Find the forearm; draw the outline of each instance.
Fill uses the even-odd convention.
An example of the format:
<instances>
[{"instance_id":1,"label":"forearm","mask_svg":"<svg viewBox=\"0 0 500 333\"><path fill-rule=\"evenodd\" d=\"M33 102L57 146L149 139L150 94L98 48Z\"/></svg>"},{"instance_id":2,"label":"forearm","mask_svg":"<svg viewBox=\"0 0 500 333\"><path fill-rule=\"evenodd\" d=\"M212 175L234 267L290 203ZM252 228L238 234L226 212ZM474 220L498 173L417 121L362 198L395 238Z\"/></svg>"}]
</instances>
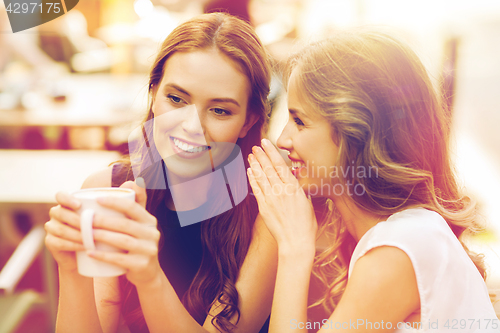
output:
<instances>
[{"instance_id":1,"label":"forearm","mask_svg":"<svg viewBox=\"0 0 500 333\"><path fill-rule=\"evenodd\" d=\"M274 333L297 332L297 327L292 325L293 322L300 323L305 323L307 320L307 309L308 293L310 278L314 257L314 255L303 253L297 256L289 253L286 254L280 253L278 267L270 324L270 332ZM307 332L305 328L302 331Z\"/></svg>"},{"instance_id":2,"label":"forearm","mask_svg":"<svg viewBox=\"0 0 500 333\"><path fill-rule=\"evenodd\" d=\"M95 302L93 282L92 278L81 276L75 271L61 271L60 269L59 274L60 287L58 311L56 325L56 332L80 332L84 333L93 332L97 333L102 332Z\"/></svg>"},{"instance_id":3,"label":"forearm","mask_svg":"<svg viewBox=\"0 0 500 333\"><path fill-rule=\"evenodd\" d=\"M142 311L150 333L167 332L181 332L206 333L207 331L200 326L189 313L181 302L170 283L163 273L155 281L145 286L137 286L138 293Z\"/></svg>"}]
</instances>

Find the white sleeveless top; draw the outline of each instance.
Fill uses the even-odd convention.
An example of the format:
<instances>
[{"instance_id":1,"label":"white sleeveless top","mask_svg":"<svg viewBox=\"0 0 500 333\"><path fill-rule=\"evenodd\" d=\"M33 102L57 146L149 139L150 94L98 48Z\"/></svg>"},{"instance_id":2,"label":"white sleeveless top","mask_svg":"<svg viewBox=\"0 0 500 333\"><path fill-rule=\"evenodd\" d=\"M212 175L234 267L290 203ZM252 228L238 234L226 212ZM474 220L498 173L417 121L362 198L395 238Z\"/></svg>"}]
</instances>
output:
<instances>
[{"instance_id":1,"label":"white sleeveless top","mask_svg":"<svg viewBox=\"0 0 500 333\"><path fill-rule=\"evenodd\" d=\"M397 333L422 332L450 332L473 333L500 332L500 322L497 318L488 294L487 288L482 277L445 220L438 213L422 208L415 208L406 210L392 215L385 222L380 222L364 234L357 244L350 262L349 277L357 260L371 249L381 246L392 246L403 250L411 260L415 273L420 296L421 312L421 326L417 329L402 326L393 331Z\"/></svg>"}]
</instances>

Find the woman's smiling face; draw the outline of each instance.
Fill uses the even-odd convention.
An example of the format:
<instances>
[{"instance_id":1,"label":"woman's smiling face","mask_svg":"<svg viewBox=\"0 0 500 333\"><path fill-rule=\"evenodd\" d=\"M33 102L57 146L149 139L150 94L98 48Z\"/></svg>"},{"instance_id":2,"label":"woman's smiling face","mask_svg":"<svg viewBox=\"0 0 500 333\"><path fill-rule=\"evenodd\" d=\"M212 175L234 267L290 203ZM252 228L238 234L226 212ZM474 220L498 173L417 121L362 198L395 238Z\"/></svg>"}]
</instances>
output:
<instances>
[{"instance_id":1,"label":"woman's smiling face","mask_svg":"<svg viewBox=\"0 0 500 333\"><path fill-rule=\"evenodd\" d=\"M152 109L154 114L154 140L158 151L165 163L170 174L182 179L190 179L208 172L225 160L231 151L238 138L243 138L255 122L256 116L247 117L247 107L250 91L249 80L234 61L215 49L203 49L192 52L175 52L165 63L163 78L155 91Z\"/></svg>"},{"instance_id":2,"label":"woman's smiling face","mask_svg":"<svg viewBox=\"0 0 500 333\"><path fill-rule=\"evenodd\" d=\"M288 85L288 99L289 119L282 133L278 139L277 144L279 148L289 151L289 157L292 162L292 171L305 191L311 195L326 196L330 193L332 184L331 173L335 166L339 148L334 142L332 138L332 130L328 121L321 116L310 106L305 102L304 95L299 86L298 69L294 69L290 77Z\"/></svg>"}]
</instances>

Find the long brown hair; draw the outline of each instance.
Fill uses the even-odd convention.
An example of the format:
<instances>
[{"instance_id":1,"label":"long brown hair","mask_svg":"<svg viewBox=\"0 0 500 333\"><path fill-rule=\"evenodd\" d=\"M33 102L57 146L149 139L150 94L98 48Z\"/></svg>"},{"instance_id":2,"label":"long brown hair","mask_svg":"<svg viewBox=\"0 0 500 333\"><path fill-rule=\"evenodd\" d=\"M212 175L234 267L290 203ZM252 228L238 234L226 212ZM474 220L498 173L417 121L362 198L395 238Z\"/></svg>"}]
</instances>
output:
<instances>
[{"instance_id":1,"label":"long brown hair","mask_svg":"<svg viewBox=\"0 0 500 333\"><path fill-rule=\"evenodd\" d=\"M304 93L305 101L331 125L333 139L339 149L336 167L343 171L349 167L360 170L376 169L377 175L373 177L351 173L338 175L342 184L362 185L365 190L364 194L351 197L359 207L377 215L386 216L408 208L423 207L437 212L445 219L484 278L485 272L482 257L469 251L461 239L465 231L476 231L480 229L474 201L462 192L457 183L449 152L450 123L445 108L430 79L425 68L417 56L406 44L387 34L365 29L360 29L347 32L339 32L330 38L310 45L289 59L285 75L287 80L293 70L297 71L300 90ZM314 305L323 304L328 311L333 311L345 289L349 264L356 241L348 232L333 204L329 202L330 215L323 228L330 238L330 247L316 257L314 273L326 284L327 292Z\"/></svg>"},{"instance_id":2,"label":"long brown hair","mask_svg":"<svg viewBox=\"0 0 500 333\"><path fill-rule=\"evenodd\" d=\"M240 138L236 143L241 149L243 156L248 156L252 146L259 144L268 115L267 97L269 92L271 72L268 57L260 41L249 24L235 17L222 13L213 13L198 16L178 26L164 41L150 72L149 89L149 110L142 124L150 123L154 116L152 110L153 94L160 83L164 73L165 63L174 52L190 52L203 49L215 48L234 61L247 77L251 87L247 110L247 118L250 112L257 116L257 120L244 138ZM203 250L203 256L200 268L182 301L194 318L203 322L212 304L217 301L224 306L223 310L212 318L212 324L222 331L231 331L235 326L229 321L235 314L239 320L238 295L235 285L239 270L247 253L251 238L251 231L258 211L255 199L249 195L236 207L216 217L210 219L210 223L202 223L201 231ZM147 210L153 213L169 194L168 190L147 189ZM141 308L122 310L127 323L145 324ZM148 148L154 147L153 136L143 125L145 144L137 150L140 161L146 162L143 153ZM137 297L135 289L128 281L122 281L122 293L126 301L130 297ZM131 175L130 158L134 159L135 155L121 161L128 167L121 169ZM155 172L156 177L163 177L162 172ZM244 158L246 169L249 162ZM149 180L157 183L157 180Z\"/></svg>"}]
</instances>

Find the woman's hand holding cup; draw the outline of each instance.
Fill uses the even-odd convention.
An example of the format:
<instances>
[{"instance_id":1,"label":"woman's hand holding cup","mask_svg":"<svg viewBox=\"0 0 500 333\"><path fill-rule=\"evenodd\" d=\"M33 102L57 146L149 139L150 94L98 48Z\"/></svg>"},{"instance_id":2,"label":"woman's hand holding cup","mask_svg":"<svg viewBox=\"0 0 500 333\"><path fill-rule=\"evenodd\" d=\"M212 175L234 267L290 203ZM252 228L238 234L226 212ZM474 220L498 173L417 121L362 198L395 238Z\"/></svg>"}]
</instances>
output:
<instances>
[{"instance_id":1,"label":"woman's hand holding cup","mask_svg":"<svg viewBox=\"0 0 500 333\"><path fill-rule=\"evenodd\" d=\"M137 193L135 203L119 197L109 197L96 199L101 206L120 212L123 216L110 217L97 213L94 217L94 230L93 235L95 241L105 243L121 250L120 252L109 252L97 250L86 251L89 256L98 260L124 268L127 279L136 286L143 285L154 282L162 271L158 261L158 244L160 237L160 233L157 228L157 219L146 210L146 190L133 182L126 182L120 187L132 189Z\"/></svg>"},{"instance_id":2,"label":"woman's hand holding cup","mask_svg":"<svg viewBox=\"0 0 500 333\"><path fill-rule=\"evenodd\" d=\"M72 195L62 192L57 193L56 198L59 205L52 208L49 213L51 218L45 225L47 233L45 242L58 264L59 268L66 271L78 272L86 276L114 276L125 274L132 284L138 285L152 282L162 272L158 260L158 245L160 234L156 226L157 219L146 211L146 190L130 181L123 184L120 188L132 193L131 197L120 195L118 188L110 188L88 189L77 191ZM86 248L82 241L86 237ZM87 217L89 209L93 211Z\"/></svg>"},{"instance_id":3,"label":"woman's hand holding cup","mask_svg":"<svg viewBox=\"0 0 500 333\"><path fill-rule=\"evenodd\" d=\"M82 239L80 231L80 218L76 211L80 208L81 203L65 192L58 192L56 195L56 201L60 204L51 208L49 212L50 220L45 223L45 229L47 233L45 240L46 245L58 264L60 270L71 271L77 272L77 267L75 251L84 251L85 249L82 243Z\"/></svg>"}]
</instances>

